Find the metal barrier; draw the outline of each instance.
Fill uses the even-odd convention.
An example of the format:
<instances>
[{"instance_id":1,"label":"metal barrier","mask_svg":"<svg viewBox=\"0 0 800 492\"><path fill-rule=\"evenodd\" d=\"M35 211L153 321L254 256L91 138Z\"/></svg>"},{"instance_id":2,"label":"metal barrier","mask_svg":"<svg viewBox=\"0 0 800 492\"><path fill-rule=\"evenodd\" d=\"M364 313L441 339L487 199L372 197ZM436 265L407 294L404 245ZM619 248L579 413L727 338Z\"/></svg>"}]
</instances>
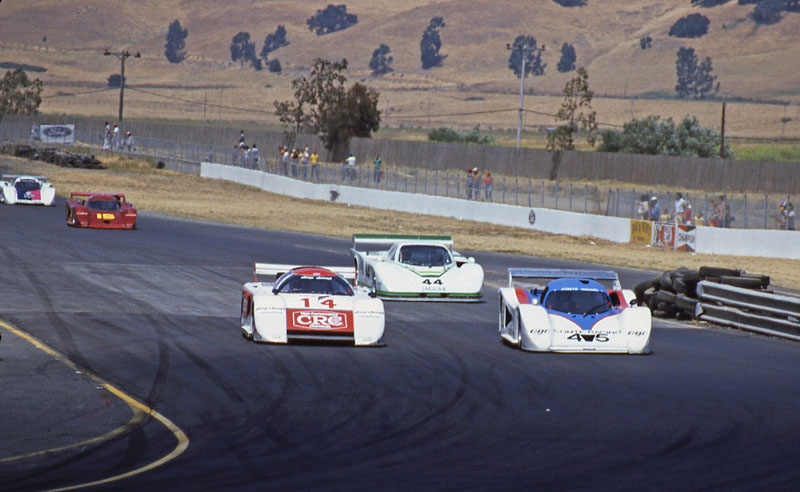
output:
<instances>
[{"instance_id":1,"label":"metal barrier","mask_svg":"<svg viewBox=\"0 0 800 492\"><path fill-rule=\"evenodd\" d=\"M697 297L700 302L696 305L696 318L717 324L794 340L800 342L800 298L786 296L755 290L741 288L708 281L700 281L697 286Z\"/></svg>"}]
</instances>

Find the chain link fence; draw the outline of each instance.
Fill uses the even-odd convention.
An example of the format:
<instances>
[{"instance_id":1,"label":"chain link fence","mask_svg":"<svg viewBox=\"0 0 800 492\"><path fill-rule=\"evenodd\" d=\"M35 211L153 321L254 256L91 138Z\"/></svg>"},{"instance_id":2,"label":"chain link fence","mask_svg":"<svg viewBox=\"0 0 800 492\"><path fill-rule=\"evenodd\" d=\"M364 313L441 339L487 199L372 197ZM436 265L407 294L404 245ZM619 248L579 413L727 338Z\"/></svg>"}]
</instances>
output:
<instances>
[{"instance_id":1,"label":"chain link fence","mask_svg":"<svg viewBox=\"0 0 800 492\"><path fill-rule=\"evenodd\" d=\"M194 162L209 162L244 167L315 183L328 183L450 197L506 204L628 218L639 218L639 204L643 200L650 204L656 198L662 210L662 221L675 221L675 202L679 191L691 209L691 224L754 229L781 229L777 219L781 201L791 202L792 197L787 195L744 193L703 193L647 188L623 187L577 182L554 181L505 175L491 175L491 187L486 184L486 172L479 169L477 182L469 170L445 170L386 164L376 173L371 161L360 162L351 174L342 163L321 162L315 167L291 160L285 164L274 149L270 154L259 148L257 159L253 152L244 152L236 146L226 147L193 143L181 143L160 138L136 137L129 147L123 142L116 149L104 150L103 133L85 131L79 127L75 129L76 147L93 153L118 152L159 160L170 159ZM0 138L11 140L31 140L30 124L5 123L0 126ZM729 207L730 214L719 213L723 199Z\"/></svg>"}]
</instances>

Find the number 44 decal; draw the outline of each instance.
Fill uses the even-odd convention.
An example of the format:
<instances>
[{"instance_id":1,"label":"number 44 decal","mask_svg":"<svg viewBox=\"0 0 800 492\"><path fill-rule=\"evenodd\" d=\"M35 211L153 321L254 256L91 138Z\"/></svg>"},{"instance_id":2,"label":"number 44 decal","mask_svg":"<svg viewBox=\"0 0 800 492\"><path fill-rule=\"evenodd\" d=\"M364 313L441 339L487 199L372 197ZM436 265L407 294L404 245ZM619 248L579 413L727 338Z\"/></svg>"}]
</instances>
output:
<instances>
[{"instance_id":1,"label":"number 44 decal","mask_svg":"<svg viewBox=\"0 0 800 492\"><path fill-rule=\"evenodd\" d=\"M441 279L436 279L432 281L430 279L426 279L422 281L423 284L428 285L442 285L442 283Z\"/></svg>"},{"instance_id":2,"label":"number 44 decal","mask_svg":"<svg viewBox=\"0 0 800 492\"><path fill-rule=\"evenodd\" d=\"M589 334L575 333L566 339L573 340L580 342L584 341L589 342L608 342L609 340L607 335L603 334Z\"/></svg>"}]
</instances>

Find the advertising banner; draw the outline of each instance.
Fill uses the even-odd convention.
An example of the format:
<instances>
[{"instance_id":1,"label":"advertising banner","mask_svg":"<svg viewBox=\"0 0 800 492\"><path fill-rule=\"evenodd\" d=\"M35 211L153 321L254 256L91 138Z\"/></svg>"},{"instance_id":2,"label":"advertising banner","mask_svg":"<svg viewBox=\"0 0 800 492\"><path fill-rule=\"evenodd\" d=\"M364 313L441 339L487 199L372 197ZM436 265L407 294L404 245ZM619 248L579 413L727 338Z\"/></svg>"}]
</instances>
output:
<instances>
[{"instance_id":1,"label":"advertising banner","mask_svg":"<svg viewBox=\"0 0 800 492\"><path fill-rule=\"evenodd\" d=\"M68 125L40 125L40 138L43 143L51 143L74 144L74 125L70 124Z\"/></svg>"},{"instance_id":2,"label":"advertising banner","mask_svg":"<svg viewBox=\"0 0 800 492\"><path fill-rule=\"evenodd\" d=\"M696 251L697 233L695 226L685 225L677 225L675 228L675 239L674 248L681 251L694 252Z\"/></svg>"},{"instance_id":3,"label":"advertising banner","mask_svg":"<svg viewBox=\"0 0 800 492\"><path fill-rule=\"evenodd\" d=\"M675 225L667 224L659 223L661 224L654 224L655 230L656 230L653 244L659 247L674 248L675 241L674 243Z\"/></svg>"},{"instance_id":4,"label":"advertising banner","mask_svg":"<svg viewBox=\"0 0 800 492\"><path fill-rule=\"evenodd\" d=\"M651 221L631 219L630 224L630 242L634 244L647 245L652 245L654 240L653 235L653 224Z\"/></svg>"}]
</instances>

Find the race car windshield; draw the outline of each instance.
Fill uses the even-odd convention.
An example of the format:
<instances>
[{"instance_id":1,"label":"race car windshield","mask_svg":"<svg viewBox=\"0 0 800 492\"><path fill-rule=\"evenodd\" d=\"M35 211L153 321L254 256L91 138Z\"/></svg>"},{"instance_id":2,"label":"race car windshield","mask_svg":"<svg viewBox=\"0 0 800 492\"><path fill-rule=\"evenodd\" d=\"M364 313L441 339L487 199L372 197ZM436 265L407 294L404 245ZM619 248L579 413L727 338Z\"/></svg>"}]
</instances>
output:
<instances>
[{"instance_id":1,"label":"race car windshield","mask_svg":"<svg viewBox=\"0 0 800 492\"><path fill-rule=\"evenodd\" d=\"M337 276L313 276L291 275L286 279L281 281L277 287L277 291L283 293L299 293L314 294L337 295L345 295L350 296L354 295L351 286L343 279Z\"/></svg>"},{"instance_id":2,"label":"race car windshield","mask_svg":"<svg viewBox=\"0 0 800 492\"><path fill-rule=\"evenodd\" d=\"M444 267L452 261L446 249L438 246L416 245L410 245L401 247L398 259L401 263L415 266L436 267Z\"/></svg>"},{"instance_id":3,"label":"race car windshield","mask_svg":"<svg viewBox=\"0 0 800 492\"><path fill-rule=\"evenodd\" d=\"M41 189L39 183L34 181L28 180L17 181L14 185L19 195L21 196L28 191Z\"/></svg>"},{"instance_id":4,"label":"race car windshield","mask_svg":"<svg viewBox=\"0 0 800 492\"><path fill-rule=\"evenodd\" d=\"M120 207L118 202L114 200L90 200L86 206L95 210L106 211L114 211L119 209Z\"/></svg>"},{"instance_id":5,"label":"race car windshield","mask_svg":"<svg viewBox=\"0 0 800 492\"><path fill-rule=\"evenodd\" d=\"M599 314L607 312L611 309L611 304L606 293L598 291L578 290L568 290L564 291L551 291L547 297L545 303L545 307L552 310L572 314Z\"/></svg>"}]
</instances>

